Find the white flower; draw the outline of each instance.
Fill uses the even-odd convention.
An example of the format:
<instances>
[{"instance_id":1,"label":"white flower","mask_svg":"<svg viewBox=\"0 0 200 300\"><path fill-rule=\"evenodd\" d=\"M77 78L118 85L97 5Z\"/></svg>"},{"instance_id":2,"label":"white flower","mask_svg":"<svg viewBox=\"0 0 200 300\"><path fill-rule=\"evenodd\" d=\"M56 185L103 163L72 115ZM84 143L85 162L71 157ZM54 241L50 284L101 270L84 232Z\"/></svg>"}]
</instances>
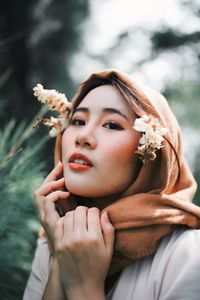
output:
<instances>
[{"instance_id":1,"label":"white flower","mask_svg":"<svg viewBox=\"0 0 200 300\"><path fill-rule=\"evenodd\" d=\"M56 111L58 114L58 118L52 117L44 119L39 120L35 126L33 127L38 127L39 123L42 123L47 126L52 127L49 133L52 137L56 136L59 132L61 132L67 127L68 123L69 116L72 109L72 105L67 99L65 95L65 94L58 93L55 89L50 90L44 89L42 85L41 84L37 84L37 86L33 88L34 94L38 99L41 103L46 104L50 109L51 110Z\"/></svg>"},{"instance_id":2,"label":"white flower","mask_svg":"<svg viewBox=\"0 0 200 300\"><path fill-rule=\"evenodd\" d=\"M167 128L163 127L162 127L157 118L154 118L150 116L146 115L145 114L142 118L138 118L135 120L133 128L138 131L143 133L139 141L139 145L137 149L136 153L138 153L140 158L143 162L144 164L147 159L152 160L156 159L156 149L160 149L162 147L162 143L164 139L163 137L167 132Z\"/></svg>"},{"instance_id":3,"label":"white flower","mask_svg":"<svg viewBox=\"0 0 200 300\"><path fill-rule=\"evenodd\" d=\"M58 112L59 114L62 113L69 111L72 109L72 105L67 99L65 95L65 94L58 93L56 90L52 89L53 90L44 89L42 85L41 84L37 84L37 86L33 88L34 93L34 97L35 95L41 103L46 104L48 105L51 110L54 110Z\"/></svg>"},{"instance_id":4,"label":"white flower","mask_svg":"<svg viewBox=\"0 0 200 300\"><path fill-rule=\"evenodd\" d=\"M147 132L152 129L151 128L149 125L150 124L145 123L143 119L141 118L137 118L135 121L134 126L133 128L138 131L141 132Z\"/></svg>"},{"instance_id":5,"label":"white flower","mask_svg":"<svg viewBox=\"0 0 200 300\"><path fill-rule=\"evenodd\" d=\"M52 137L56 137L58 133L57 129L54 127L53 126L49 132L49 135Z\"/></svg>"}]
</instances>

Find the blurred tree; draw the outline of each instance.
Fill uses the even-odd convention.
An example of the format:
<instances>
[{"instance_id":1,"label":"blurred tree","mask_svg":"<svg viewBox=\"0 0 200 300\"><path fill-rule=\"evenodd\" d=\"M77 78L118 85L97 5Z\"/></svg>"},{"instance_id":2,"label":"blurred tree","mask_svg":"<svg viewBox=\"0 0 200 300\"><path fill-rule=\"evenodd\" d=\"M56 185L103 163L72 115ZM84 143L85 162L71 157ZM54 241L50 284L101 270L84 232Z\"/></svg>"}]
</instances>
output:
<instances>
[{"instance_id":1,"label":"blurred tree","mask_svg":"<svg viewBox=\"0 0 200 300\"><path fill-rule=\"evenodd\" d=\"M35 242L39 226L35 212L32 193L41 183L44 177L44 169L50 169L47 158L52 161L54 140L49 143L48 134L44 139L42 130L34 135L31 125L27 126L27 121L21 121L25 118L28 119L32 118L40 106L39 102L33 100L32 89L36 83L41 82L45 87L57 89L61 92L69 91L65 93L70 97L73 92L73 83L69 75L68 65L73 54L79 50L81 42L81 25L89 12L89 6L88 1L76 0L35 0L8 1L0 0L0 7L0 118L0 199L0 238L1 242L0 253L0 283L1 299L13 300L21 299L25 284L29 273L35 247Z\"/></svg>"},{"instance_id":2,"label":"blurred tree","mask_svg":"<svg viewBox=\"0 0 200 300\"><path fill-rule=\"evenodd\" d=\"M190 33L180 33L182 32L175 30L170 29L172 28L166 28L162 31L158 31L153 33L152 40L154 47L155 50L163 50L170 49L182 46L189 44L195 44L199 43L200 39L200 31L198 31Z\"/></svg>"},{"instance_id":3,"label":"blurred tree","mask_svg":"<svg viewBox=\"0 0 200 300\"><path fill-rule=\"evenodd\" d=\"M186 26L172 27L162 23L160 26L153 30L144 26L134 26L125 30L120 32L107 49L102 53L93 54L89 53L90 58L103 62L107 66L112 66L121 59L123 68L131 73L138 69L145 71L145 65L150 65L159 60L167 63L169 72L166 77L164 84L163 92L170 103L183 129L188 128L190 129L189 139L192 136L197 136L200 130L199 116L200 108L199 96L200 92L200 87L199 83L200 79L200 32L198 26L193 26L200 16L200 2L197 0L179 0L182 9L188 12L186 14L191 16L190 21ZM199 172L200 168L200 162L193 157L198 155L197 146L194 150L194 144L190 149L189 156L195 161L192 165L197 182L200 182ZM199 192L199 188L195 200L200 204ZM159 69L156 73L159 81ZM142 55L137 54L141 48ZM140 42L143 46L143 49L140 45ZM135 59L135 54L138 59ZM151 73L148 75L151 77Z\"/></svg>"},{"instance_id":4,"label":"blurred tree","mask_svg":"<svg viewBox=\"0 0 200 300\"><path fill-rule=\"evenodd\" d=\"M28 1L24 0L19 1L11 0L12 1L0 0L0 64L1 74L9 74L6 84L2 87L0 96L7 102L6 110L7 112L1 121L5 123L8 117L15 116L18 120L24 117L32 118L40 106L33 101L32 92L33 85L40 82L49 88L55 88L63 92L67 91L67 95L72 96L74 87L67 67L73 54L79 50L81 46L81 25L86 18L89 12L89 1L75 0L61 0L57 1L53 0L32 0Z\"/></svg>"},{"instance_id":5,"label":"blurred tree","mask_svg":"<svg viewBox=\"0 0 200 300\"><path fill-rule=\"evenodd\" d=\"M199 187L200 179L200 159L199 161L200 154L199 147L200 143L199 140L200 126L199 122L200 104L199 100L200 88L199 81L189 80L179 80L166 86L164 93L166 97L169 101L173 110L179 121L183 130L187 129L188 140L185 135L184 137L183 143L187 151L187 160L193 162L191 166L193 170L193 173L198 184L198 188L195 197L194 201L200 205L200 185Z\"/></svg>"},{"instance_id":6,"label":"blurred tree","mask_svg":"<svg viewBox=\"0 0 200 300\"><path fill-rule=\"evenodd\" d=\"M183 55L182 70L184 70L184 67L191 68L193 74L193 78L189 78L189 81L195 80L194 73L198 82L199 82L200 78L200 35L200 31L197 26L193 26L193 29L188 29L181 26L177 29L168 26L164 26L151 34L152 47L151 58L156 57L160 54L168 52L175 52L182 57ZM186 8L188 12L191 16L191 23L195 24L195 20L199 22L200 14L200 2L196 0L179 0L179 1L183 8ZM187 66L187 60L184 60L185 56L184 53L188 53L193 64ZM187 69L186 73L189 73Z\"/></svg>"},{"instance_id":7,"label":"blurred tree","mask_svg":"<svg viewBox=\"0 0 200 300\"><path fill-rule=\"evenodd\" d=\"M200 183L199 178L200 180L200 169L199 165L200 165L199 163L200 159L200 153L199 151L196 157L195 163L198 167L195 168L194 176L198 179L198 184ZM200 187L198 186L197 192L195 196L194 202L199 205L200 205Z\"/></svg>"},{"instance_id":8,"label":"blurred tree","mask_svg":"<svg viewBox=\"0 0 200 300\"><path fill-rule=\"evenodd\" d=\"M200 30L198 29L185 32L183 27L179 31L168 27L166 27L153 33L151 37L152 45L152 56L156 57L160 54L169 51L176 51L181 57L184 52L188 52L194 63L191 65L187 66L187 62L183 61L182 66L180 66L180 71L181 77L174 79L174 82L167 85L166 86L164 93L173 106L173 109L182 126L190 128L191 136L195 131L197 136L200 131L199 117L200 107L199 97L200 91L200 87L199 83L200 79ZM200 18L200 5L199 1L191 0L180 0L180 3L187 8L194 17ZM200 152L196 151L195 155L196 155L194 166L194 175L198 183L200 182L200 164L199 160ZM197 193L194 201L200 205L200 188L198 184ZM194 149L191 149L191 155L194 155ZM184 70L186 66L187 70Z\"/></svg>"},{"instance_id":9,"label":"blurred tree","mask_svg":"<svg viewBox=\"0 0 200 300\"><path fill-rule=\"evenodd\" d=\"M35 246L35 242L39 226L39 224L36 218L32 195L34 190L41 184L44 173L45 164L37 159L39 153L42 149L48 137L41 139L37 144L33 136L33 130L31 124L27 126L25 122L17 123L12 119L5 127L0 130L0 200L0 238L1 242L0 253L0 288L2 300L9 300L22 299L23 290L28 277L29 272Z\"/></svg>"},{"instance_id":10,"label":"blurred tree","mask_svg":"<svg viewBox=\"0 0 200 300\"><path fill-rule=\"evenodd\" d=\"M167 27L160 31L161 30L159 30L153 33L152 38L153 45L155 50L165 50L175 48L186 45L194 46L199 44L200 40L200 30L192 31L189 33L184 32L184 28L180 28L180 30L174 30L171 28L167 28ZM200 5L199 1L193 0L179 0L183 7L184 5L190 11L192 15L198 18L200 17ZM200 50L197 46L196 50L199 50L198 55L200 59Z\"/></svg>"}]
</instances>

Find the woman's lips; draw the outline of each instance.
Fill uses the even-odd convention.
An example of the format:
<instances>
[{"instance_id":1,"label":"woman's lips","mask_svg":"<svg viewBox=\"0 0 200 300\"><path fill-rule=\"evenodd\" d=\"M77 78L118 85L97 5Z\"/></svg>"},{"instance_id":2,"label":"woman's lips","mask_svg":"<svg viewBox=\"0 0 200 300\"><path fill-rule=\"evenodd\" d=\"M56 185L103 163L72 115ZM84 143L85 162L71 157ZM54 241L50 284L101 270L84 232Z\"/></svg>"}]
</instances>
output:
<instances>
[{"instance_id":1,"label":"woman's lips","mask_svg":"<svg viewBox=\"0 0 200 300\"><path fill-rule=\"evenodd\" d=\"M87 156L81 153L73 153L70 158L69 161L69 165L71 169L76 170L85 171L91 169L93 166L92 162L91 162Z\"/></svg>"},{"instance_id":2,"label":"woman's lips","mask_svg":"<svg viewBox=\"0 0 200 300\"><path fill-rule=\"evenodd\" d=\"M70 168L74 170L84 171L88 170L92 168L92 166L82 164L78 163L71 163L73 162L69 163Z\"/></svg>"}]
</instances>

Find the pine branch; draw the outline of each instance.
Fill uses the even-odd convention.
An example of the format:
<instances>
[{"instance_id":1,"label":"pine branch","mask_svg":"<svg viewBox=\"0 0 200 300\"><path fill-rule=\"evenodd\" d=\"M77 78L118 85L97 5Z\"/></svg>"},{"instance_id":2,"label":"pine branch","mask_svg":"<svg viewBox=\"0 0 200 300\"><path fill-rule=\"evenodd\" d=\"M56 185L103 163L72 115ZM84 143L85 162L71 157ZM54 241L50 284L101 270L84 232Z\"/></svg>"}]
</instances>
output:
<instances>
[{"instance_id":1,"label":"pine branch","mask_svg":"<svg viewBox=\"0 0 200 300\"><path fill-rule=\"evenodd\" d=\"M33 191L40 186L44 176L45 164L40 160L39 155L43 148L46 142L50 138L48 134L44 137L36 136L37 130L31 129L35 119L28 125L23 121L17 125L15 120L11 120L0 132L0 174L1 178L0 183L0 238L1 242L0 253L0 281L1 299L7 299L12 300L17 299L21 299L25 284L29 273L35 245L38 230L40 226L36 214L33 201ZM44 112L42 108L38 115Z\"/></svg>"}]
</instances>

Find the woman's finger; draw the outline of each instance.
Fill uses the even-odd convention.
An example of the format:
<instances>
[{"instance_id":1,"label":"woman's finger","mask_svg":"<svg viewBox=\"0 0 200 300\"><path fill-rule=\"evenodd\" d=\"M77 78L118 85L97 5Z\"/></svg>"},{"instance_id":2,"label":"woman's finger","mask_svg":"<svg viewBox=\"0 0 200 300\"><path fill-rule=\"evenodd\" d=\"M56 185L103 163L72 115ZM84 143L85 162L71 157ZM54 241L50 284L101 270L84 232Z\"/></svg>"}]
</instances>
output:
<instances>
[{"instance_id":1,"label":"woman's finger","mask_svg":"<svg viewBox=\"0 0 200 300\"><path fill-rule=\"evenodd\" d=\"M37 199L35 196L35 205L37 209L37 210L40 220L43 220L44 218L44 213L45 215L44 210L44 205L46 201L46 198L45 197L40 195L41 196L37 196Z\"/></svg>"},{"instance_id":2,"label":"woman's finger","mask_svg":"<svg viewBox=\"0 0 200 300\"><path fill-rule=\"evenodd\" d=\"M87 214L88 208L84 206L79 206L75 209L74 214L74 234L77 234L80 238L82 234L87 232Z\"/></svg>"},{"instance_id":3,"label":"woman's finger","mask_svg":"<svg viewBox=\"0 0 200 300\"><path fill-rule=\"evenodd\" d=\"M62 172L63 170L63 166L62 162L59 161L57 165L55 167L45 179L42 185L43 185L51 181L55 181Z\"/></svg>"},{"instance_id":4,"label":"woman's finger","mask_svg":"<svg viewBox=\"0 0 200 300\"><path fill-rule=\"evenodd\" d=\"M69 211L65 214L64 219L64 231L63 238L64 240L68 240L70 236L71 236L75 233L73 233L74 227L74 210L70 211Z\"/></svg>"},{"instance_id":5,"label":"woman's finger","mask_svg":"<svg viewBox=\"0 0 200 300\"><path fill-rule=\"evenodd\" d=\"M104 212L101 216L101 225L103 233L104 240L106 248L107 248L110 253L113 252L114 240L115 235L114 234L114 227L110 221L107 212Z\"/></svg>"},{"instance_id":6,"label":"woman's finger","mask_svg":"<svg viewBox=\"0 0 200 300\"><path fill-rule=\"evenodd\" d=\"M51 193L47 196L46 197L47 201L55 202L60 199L65 199L69 197L70 195L70 193L66 191L55 191Z\"/></svg>"},{"instance_id":7,"label":"woman's finger","mask_svg":"<svg viewBox=\"0 0 200 300\"><path fill-rule=\"evenodd\" d=\"M63 240L64 228L64 217L62 217L58 219L55 225L54 235L55 241L55 248L58 248L60 244L61 244Z\"/></svg>"},{"instance_id":8,"label":"woman's finger","mask_svg":"<svg viewBox=\"0 0 200 300\"><path fill-rule=\"evenodd\" d=\"M95 207L93 207L88 209L88 232L95 235L101 236L103 239L102 233L101 226L100 222L99 209Z\"/></svg>"},{"instance_id":9,"label":"woman's finger","mask_svg":"<svg viewBox=\"0 0 200 300\"><path fill-rule=\"evenodd\" d=\"M47 183L46 184L41 186L36 192L36 194L39 194L45 196L52 192L61 188L65 186L64 185L65 181L63 177L62 178L56 181L52 181Z\"/></svg>"},{"instance_id":10,"label":"woman's finger","mask_svg":"<svg viewBox=\"0 0 200 300\"><path fill-rule=\"evenodd\" d=\"M61 217L59 215L55 208L55 204L53 202L49 201L46 200L44 204L44 218L43 222L50 227L55 226L56 221Z\"/></svg>"}]
</instances>

